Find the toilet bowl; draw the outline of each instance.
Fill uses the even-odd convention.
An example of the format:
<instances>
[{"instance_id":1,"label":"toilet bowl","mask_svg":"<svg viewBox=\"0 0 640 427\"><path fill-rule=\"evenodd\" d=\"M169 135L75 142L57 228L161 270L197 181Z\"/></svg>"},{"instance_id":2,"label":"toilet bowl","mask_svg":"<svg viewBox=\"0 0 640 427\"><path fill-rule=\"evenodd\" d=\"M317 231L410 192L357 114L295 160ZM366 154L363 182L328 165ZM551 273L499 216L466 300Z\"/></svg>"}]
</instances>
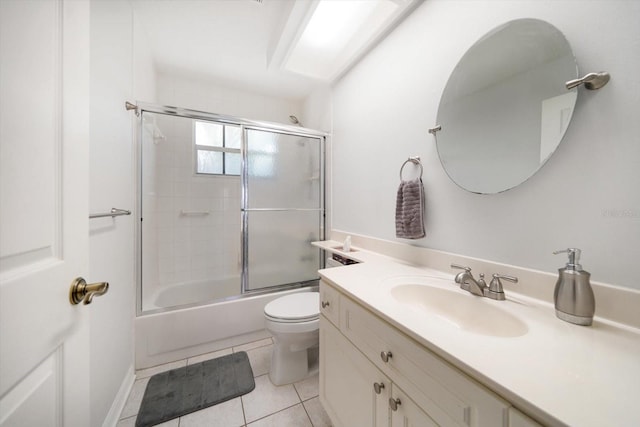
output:
<instances>
[{"instance_id":1,"label":"toilet bowl","mask_svg":"<svg viewBox=\"0 0 640 427\"><path fill-rule=\"evenodd\" d=\"M280 385L292 383L303 379L318 372L319 324L319 292L304 292L289 295L275 299L266 305L264 309L266 329L272 334L274 340L269 377L273 384Z\"/></svg>"}]
</instances>

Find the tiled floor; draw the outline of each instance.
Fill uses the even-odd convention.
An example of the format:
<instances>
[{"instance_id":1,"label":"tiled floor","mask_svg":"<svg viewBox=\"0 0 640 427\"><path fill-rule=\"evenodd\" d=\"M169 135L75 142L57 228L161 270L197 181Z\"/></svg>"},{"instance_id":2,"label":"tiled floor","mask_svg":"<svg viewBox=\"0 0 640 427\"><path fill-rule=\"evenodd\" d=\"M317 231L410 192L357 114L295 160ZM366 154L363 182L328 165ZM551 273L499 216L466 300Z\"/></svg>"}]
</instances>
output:
<instances>
[{"instance_id":1,"label":"tiled floor","mask_svg":"<svg viewBox=\"0 0 640 427\"><path fill-rule=\"evenodd\" d=\"M150 377L157 373L240 351L247 351L255 378L256 387L253 391L245 395L158 425L164 427L330 427L331 423L318 398L318 375L314 376L290 385L274 386L268 377L273 341L269 338L247 344L147 369L137 371L134 385L116 427L133 427L145 389Z\"/></svg>"}]
</instances>

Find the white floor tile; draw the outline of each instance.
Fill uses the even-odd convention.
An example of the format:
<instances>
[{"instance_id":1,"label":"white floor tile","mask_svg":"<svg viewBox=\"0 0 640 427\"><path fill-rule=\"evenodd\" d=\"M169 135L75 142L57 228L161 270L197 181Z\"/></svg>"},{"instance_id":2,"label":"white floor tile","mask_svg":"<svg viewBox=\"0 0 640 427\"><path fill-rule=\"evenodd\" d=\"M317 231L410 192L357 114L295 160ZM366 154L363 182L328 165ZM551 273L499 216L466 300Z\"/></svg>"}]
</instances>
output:
<instances>
[{"instance_id":1,"label":"white floor tile","mask_svg":"<svg viewBox=\"0 0 640 427\"><path fill-rule=\"evenodd\" d=\"M300 381L293 384L301 400L304 401L308 400L319 395L319 375L317 374Z\"/></svg>"},{"instance_id":2,"label":"white floor tile","mask_svg":"<svg viewBox=\"0 0 640 427\"><path fill-rule=\"evenodd\" d=\"M218 404L184 416L180 417L180 427L243 427L245 423L242 406L240 397Z\"/></svg>"},{"instance_id":3,"label":"white floor tile","mask_svg":"<svg viewBox=\"0 0 640 427\"><path fill-rule=\"evenodd\" d=\"M180 420L179 418L175 418L175 419L170 420L160 424L158 424L155 426L153 427L179 427L180 425Z\"/></svg>"},{"instance_id":4,"label":"white floor tile","mask_svg":"<svg viewBox=\"0 0 640 427\"><path fill-rule=\"evenodd\" d=\"M319 397L315 397L315 398L302 402L311 420L313 427L333 427L330 419L320 402Z\"/></svg>"},{"instance_id":5,"label":"white floor tile","mask_svg":"<svg viewBox=\"0 0 640 427\"><path fill-rule=\"evenodd\" d=\"M193 357L187 359L187 365L192 365L204 361L220 357L226 355L232 354L232 348L228 348L217 351Z\"/></svg>"},{"instance_id":6,"label":"white floor tile","mask_svg":"<svg viewBox=\"0 0 640 427\"><path fill-rule=\"evenodd\" d=\"M122 419L120 419L116 425L116 427L135 427L136 417L137 416L133 416L128 418Z\"/></svg>"},{"instance_id":7,"label":"white floor tile","mask_svg":"<svg viewBox=\"0 0 640 427\"><path fill-rule=\"evenodd\" d=\"M256 348L246 351L250 362L254 377L257 377L268 373L270 369L271 361L271 357L273 345L264 346Z\"/></svg>"},{"instance_id":8,"label":"white floor tile","mask_svg":"<svg viewBox=\"0 0 640 427\"><path fill-rule=\"evenodd\" d=\"M142 399L144 395L149 378L143 378L135 381L127 400L125 405L120 416L121 419L127 418L137 414L139 410Z\"/></svg>"},{"instance_id":9,"label":"white floor tile","mask_svg":"<svg viewBox=\"0 0 640 427\"><path fill-rule=\"evenodd\" d=\"M274 386L269 379L267 374L259 377L255 378L256 388L250 393L242 396L242 400L247 423L254 421L301 402L292 385Z\"/></svg>"},{"instance_id":10,"label":"white floor tile","mask_svg":"<svg viewBox=\"0 0 640 427\"><path fill-rule=\"evenodd\" d=\"M276 413L249 424L247 427L313 427L306 412L301 404L300 404Z\"/></svg>"},{"instance_id":11,"label":"white floor tile","mask_svg":"<svg viewBox=\"0 0 640 427\"><path fill-rule=\"evenodd\" d=\"M126 420L121 420L117 423L116 427L135 427L136 420L136 416L125 419ZM159 424L158 424L154 427L179 427L180 423L179 418L178 418Z\"/></svg>"},{"instance_id":12,"label":"white floor tile","mask_svg":"<svg viewBox=\"0 0 640 427\"><path fill-rule=\"evenodd\" d=\"M273 342L271 338L267 338L265 339L264 339L245 344L233 347L233 351L236 352L243 351L247 351L256 348L266 346L273 344Z\"/></svg>"},{"instance_id":13,"label":"white floor tile","mask_svg":"<svg viewBox=\"0 0 640 427\"><path fill-rule=\"evenodd\" d=\"M186 366L186 358L178 361L172 362L136 371L136 378L138 379L147 378L159 373L182 367Z\"/></svg>"}]
</instances>

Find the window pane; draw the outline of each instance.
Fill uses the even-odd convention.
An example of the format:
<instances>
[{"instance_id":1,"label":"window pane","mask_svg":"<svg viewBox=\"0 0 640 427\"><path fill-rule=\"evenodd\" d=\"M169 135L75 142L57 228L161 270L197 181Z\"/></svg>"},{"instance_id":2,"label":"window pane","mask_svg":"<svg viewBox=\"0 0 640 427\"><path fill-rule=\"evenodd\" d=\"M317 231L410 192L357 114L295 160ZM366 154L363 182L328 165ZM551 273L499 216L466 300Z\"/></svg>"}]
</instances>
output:
<instances>
[{"instance_id":1,"label":"window pane","mask_svg":"<svg viewBox=\"0 0 640 427\"><path fill-rule=\"evenodd\" d=\"M230 175L240 175L241 169L241 155L234 153L226 153L225 164L225 174Z\"/></svg>"},{"instance_id":2,"label":"window pane","mask_svg":"<svg viewBox=\"0 0 640 427\"><path fill-rule=\"evenodd\" d=\"M210 174L223 174L222 165L222 157L223 153L219 152L210 151L202 150L197 150L197 173Z\"/></svg>"},{"instance_id":3,"label":"window pane","mask_svg":"<svg viewBox=\"0 0 640 427\"><path fill-rule=\"evenodd\" d=\"M223 145L223 132L224 126L220 124L196 121L195 124L195 144L198 145L222 147Z\"/></svg>"},{"instance_id":4,"label":"window pane","mask_svg":"<svg viewBox=\"0 0 640 427\"><path fill-rule=\"evenodd\" d=\"M235 148L240 149L241 147L241 139L242 133L240 127L225 125L225 147L231 148Z\"/></svg>"}]
</instances>

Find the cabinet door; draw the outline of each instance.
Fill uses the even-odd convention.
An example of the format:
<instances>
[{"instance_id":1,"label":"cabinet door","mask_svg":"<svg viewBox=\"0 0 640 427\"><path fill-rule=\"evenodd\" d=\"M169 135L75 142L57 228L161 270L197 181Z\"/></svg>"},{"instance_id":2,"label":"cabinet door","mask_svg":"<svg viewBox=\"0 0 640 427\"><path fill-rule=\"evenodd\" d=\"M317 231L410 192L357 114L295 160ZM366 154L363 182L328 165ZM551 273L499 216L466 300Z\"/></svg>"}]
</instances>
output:
<instances>
[{"instance_id":1,"label":"cabinet door","mask_svg":"<svg viewBox=\"0 0 640 427\"><path fill-rule=\"evenodd\" d=\"M339 327L339 316L340 310L339 305L340 299L340 295L337 290L336 290L323 281L320 281L319 294L320 292L320 303L321 305L320 310L325 317L329 320L337 327Z\"/></svg>"},{"instance_id":2,"label":"cabinet door","mask_svg":"<svg viewBox=\"0 0 640 427\"><path fill-rule=\"evenodd\" d=\"M438 427L438 425L400 389L394 384L392 388L392 396L389 402L391 417L391 427Z\"/></svg>"},{"instance_id":3,"label":"cabinet door","mask_svg":"<svg viewBox=\"0 0 640 427\"><path fill-rule=\"evenodd\" d=\"M381 372L389 376L393 382L403 389L419 407L424 409L440 426L469 426L488 427L501 426L503 422L503 413L508 407L506 402L484 387L471 379L430 351L354 301L340 294L340 330ZM383 358L382 352L392 356Z\"/></svg>"},{"instance_id":4,"label":"cabinet door","mask_svg":"<svg viewBox=\"0 0 640 427\"><path fill-rule=\"evenodd\" d=\"M540 427L542 426L516 409L512 407L508 410L509 416L509 427Z\"/></svg>"},{"instance_id":5,"label":"cabinet door","mask_svg":"<svg viewBox=\"0 0 640 427\"><path fill-rule=\"evenodd\" d=\"M389 414L388 401L391 394L391 385L388 379L345 338L325 317L321 315L320 322L320 398L323 405L336 427L351 427L358 426L387 427L389 423ZM377 383L379 387L373 387Z\"/></svg>"}]
</instances>

